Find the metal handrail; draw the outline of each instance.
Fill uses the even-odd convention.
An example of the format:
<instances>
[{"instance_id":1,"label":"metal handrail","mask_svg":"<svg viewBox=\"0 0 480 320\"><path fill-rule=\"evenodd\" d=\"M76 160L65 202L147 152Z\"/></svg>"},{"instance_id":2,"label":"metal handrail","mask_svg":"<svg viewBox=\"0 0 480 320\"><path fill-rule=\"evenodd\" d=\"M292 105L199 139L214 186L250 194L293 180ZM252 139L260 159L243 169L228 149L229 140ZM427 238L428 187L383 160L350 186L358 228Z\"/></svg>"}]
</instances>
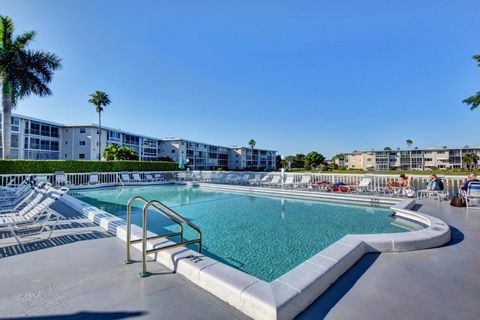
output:
<instances>
[{"instance_id":1,"label":"metal handrail","mask_svg":"<svg viewBox=\"0 0 480 320\"><path fill-rule=\"evenodd\" d=\"M141 242L143 238L141 239L131 240L131 209L134 202L139 201L146 204L150 202L144 198L140 196L135 196L128 201L127 206L127 229L126 252L126 257L125 264L129 264L133 262L131 258L130 245L136 243ZM173 233L152 237L150 239L166 238L177 235L181 236L180 237L180 242L184 241L183 240L183 226L181 222L167 213L163 212L163 210L154 206L156 210L167 218L171 220L175 223L179 225L180 231L174 234ZM142 225L144 224L142 220Z\"/></svg>"},{"instance_id":2,"label":"metal handrail","mask_svg":"<svg viewBox=\"0 0 480 320\"><path fill-rule=\"evenodd\" d=\"M150 275L146 267L146 260L147 254L158 252L162 250L173 248L181 246L185 246L191 244L198 243L198 252L201 253L202 249L202 232L199 227L187 220L177 213L159 201L157 200L151 200L144 206L142 216L142 271L140 274L141 277L146 277ZM186 224L195 230L198 234L198 239L191 240L183 242L182 240L178 243L176 243L158 248L147 250L147 216L148 210L150 206L164 213L178 219ZM152 239L155 237L152 237L148 239Z\"/></svg>"},{"instance_id":3,"label":"metal handrail","mask_svg":"<svg viewBox=\"0 0 480 320\"><path fill-rule=\"evenodd\" d=\"M198 252L202 253L202 232L200 228L183 217L159 201L155 200L148 201L140 196L135 196L128 201L127 208L127 225L126 258L125 263L131 263L130 246L134 243L142 242L142 271L140 274L141 277L146 277L150 275L146 267L146 262L147 254L154 253L167 249L198 243ZM147 237L147 215L149 207L151 207L164 216L180 226L180 231L166 234L149 237ZM142 213L142 239L131 240L131 208L134 202L139 201L145 203ZM175 236L180 236L180 242L160 247L147 250L147 240L172 237ZM183 227L182 222L194 229L198 234L198 238L193 240L183 241Z\"/></svg>"}]
</instances>

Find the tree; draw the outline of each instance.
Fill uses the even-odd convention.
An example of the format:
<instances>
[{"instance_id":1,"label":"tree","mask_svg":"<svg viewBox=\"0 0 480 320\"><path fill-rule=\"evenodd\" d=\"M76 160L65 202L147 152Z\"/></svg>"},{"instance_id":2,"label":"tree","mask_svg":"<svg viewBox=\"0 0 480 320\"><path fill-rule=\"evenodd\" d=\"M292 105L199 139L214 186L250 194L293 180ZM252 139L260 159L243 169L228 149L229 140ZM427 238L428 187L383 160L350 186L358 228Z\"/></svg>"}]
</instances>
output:
<instances>
[{"instance_id":1,"label":"tree","mask_svg":"<svg viewBox=\"0 0 480 320\"><path fill-rule=\"evenodd\" d=\"M103 152L103 158L109 161L114 160L118 160L116 159L117 155L117 147L114 145L107 145Z\"/></svg>"},{"instance_id":2,"label":"tree","mask_svg":"<svg viewBox=\"0 0 480 320\"><path fill-rule=\"evenodd\" d=\"M306 167L313 169L317 167L324 162L325 159L323 155L319 154L318 152L312 151L305 156L305 163Z\"/></svg>"},{"instance_id":3,"label":"tree","mask_svg":"<svg viewBox=\"0 0 480 320\"><path fill-rule=\"evenodd\" d=\"M250 139L248 143L251 149L251 168L253 168L253 153L256 143L257 142L253 139Z\"/></svg>"},{"instance_id":4,"label":"tree","mask_svg":"<svg viewBox=\"0 0 480 320\"><path fill-rule=\"evenodd\" d=\"M281 155L276 155L276 170L281 170L279 169L283 168L284 162L283 164L284 160L283 162Z\"/></svg>"},{"instance_id":5,"label":"tree","mask_svg":"<svg viewBox=\"0 0 480 320\"><path fill-rule=\"evenodd\" d=\"M114 160L137 160L139 159L138 155L135 151L134 149L122 146L108 145L104 150L103 154L103 158L109 161Z\"/></svg>"},{"instance_id":6,"label":"tree","mask_svg":"<svg viewBox=\"0 0 480 320\"><path fill-rule=\"evenodd\" d=\"M120 147L117 147L117 160L139 160L139 156L138 155L134 149L122 146L118 146Z\"/></svg>"},{"instance_id":7,"label":"tree","mask_svg":"<svg viewBox=\"0 0 480 320\"><path fill-rule=\"evenodd\" d=\"M99 160L101 160L102 148L101 133L102 129L101 124L101 112L105 109L102 109L111 103L111 102L108 96L105 92L96 90L95 93L91 94L89 99L88 102L92 104L96 107L96 112L98 113L99 121Z\"/></svg>"},{"instance_id":8,"label":"tree","mask_svg":"<svg viewBox=\"0 0 480 320\"><path fill-rule=\"evenodd\" d=\"M2 107L3 111L2 122L2 156L4 160L10 158L11 140L11 111L16 107L18 100L33 94L37 95L41 97L53 94L48 86L52 79L54 71L61 68L61 59L52 53L38 50L32 50L28 48L29 44L34 40L37 32L32 31L24 33L20 35L14 36L14 25L13 20L9 17L0 16L0 78L2 89Z\"/></svg>"},{"instance_id":9,"label":"tree","mask_svg":"<svg viewBox=\"0 0 480 320\"><path fill-rule=\"evenodd\" d=\"M286 162L289 163L291 168L304 168L305 164L305 155L303 154L296 154L295 156L291 155L286 157Z\"/></svg>"},{"instance_id":10,"label":"tree","mask_svg":"<svg viewBox=\"0 0 480 320\"><path fill-rule=\"evenodd\" d=\"M462 162L466 164L469 169L473 169L477 165L479 160L479 156L475 153L474 152L470 152L466 154L465 154L462 159Z\"/></svg>"},{"instance_id":11,"label":"tree","mask_svg":"<svg viewBox=\"0 0 480 320\"><path fill-rule=\"evenodd\" d=\"M413 143L414 142L410 139L407 139L406 142L408 150L409 149Z\"/></svg>"},{"instance_id":12,"label":"tree","mask_svg":"<svg viewBox=\"0 0 480 320\"><path fill-rule=\"evenodd\" d=\"M408 151L409 150L411 146L413 143L414 142L410 139L407 139L406 141ZM411 171L412 167L412 158L410 152L409 153L409 168Z\"/></svg>"},{"instance_id":13,"label":"tree","mask_svg":"<svg viewBox=\"0 0 480 320\"><path fill-rule=\"evenodd\" d=\"M384 151L391 151L392 150L391 147L384 147Z\"/></svg>"},{"instance_id":14,"label":"tree","mask_svg":"<svg viewBox=\"0 0 480 320\"><path fill-rule=\"evenodd\" d=\"M479 107L480 105L480 91L478 92L476 92L476 94L465 99L462 102L470 106L470 109L473 110ZM478 66L480 67L480 54L476 55L475 54L472 58L478 62Z\"/></svg>"}]
</instances>

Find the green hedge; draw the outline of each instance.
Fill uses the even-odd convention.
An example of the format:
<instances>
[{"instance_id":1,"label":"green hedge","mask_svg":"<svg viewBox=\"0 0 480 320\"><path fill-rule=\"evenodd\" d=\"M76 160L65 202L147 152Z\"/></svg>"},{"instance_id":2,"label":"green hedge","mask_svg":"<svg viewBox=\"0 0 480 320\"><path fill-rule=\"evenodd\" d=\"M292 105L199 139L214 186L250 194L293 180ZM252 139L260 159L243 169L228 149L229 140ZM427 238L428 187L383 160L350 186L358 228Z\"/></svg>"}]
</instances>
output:
<instances>
[{"instance_id":1,"label":"green hedge","mask_svg":"<svg viewBox=\"0 0 480 320\"><path fill-rule=\"evenodd\" d=\"M162 161L99 161L77 160L0 160L0 174L19 174L42 173L53 173L56 171L63 171L67 173L98 172L142 171L174 171L178 170L178 163Z\"/></svg>"}]
</instances>

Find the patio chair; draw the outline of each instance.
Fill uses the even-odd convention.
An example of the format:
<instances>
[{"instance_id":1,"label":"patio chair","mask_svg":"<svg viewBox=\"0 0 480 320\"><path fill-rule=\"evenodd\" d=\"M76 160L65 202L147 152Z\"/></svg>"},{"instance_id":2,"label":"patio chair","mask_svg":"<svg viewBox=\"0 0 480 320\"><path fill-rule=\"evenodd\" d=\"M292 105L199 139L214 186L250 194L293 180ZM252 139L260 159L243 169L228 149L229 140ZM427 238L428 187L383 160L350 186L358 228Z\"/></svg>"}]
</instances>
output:
<instances>
[{"instance_id":1,"label":"patio chair","mask_svg":"<svg viewBox=\"0 0 480 320\"><path fill-rule=\"evenodd\" d=\"M262 175L257 173L257 174L254 175L254 178L250 179L248 182L248 184L253 185L257 185L261 182L262 178Z\"/></svg>"},{"instance_id":2,"label":"patio chair","mask_svg":"<svg viewBox=\"0 0 480 320\"><path fill-rule=\"evenodd\" d=\"M449 192L444 189L442 190L429 190L425 189L417 191L417 197L418 199L427 198L431 198L435 199L439 201L448 199L449 194L447 193ZM444 183L443 179L439 178L442 182L442 185L445 186L445 181Z\"/></svg>"},{"instance_id":3,"label":"patio chair","mask_svg":"<svg viewBox=\"0 0 480 320\"><path fill-rule=\"evenodd\" d=\"M165 181L165 179L163 175L164 174L158 173L154 173L154 176L153 174L155 181Z\"/></svg>"},{"instance_id":4,"label":"patio chair","mask_svg":"<svg viewBox=\"0 0 480 320\"><path fill-rule=\"evenodd\" d=\"M55 192L50 194L38 204L31 208L30 207L23 209L19 214L6 216L6 215L0 216L0 228L3 228L9 231L15 238L19 244L24 244L21 240L22 237L34 235L42 233L48 226L50 232L45 240L50 238L58 222L63 217L50 208L52 204L56 202L64 193L57 193ZM33 229L31 226L38 223L39 225L34 229L38 229L32 232L25 232L29 229ZM53 227L48 225L49 221L54 221L55 223Z\"/></svg>"},{"instance_id":5,"label":"patio chair","mask_svg":"<svg viewBox=\"0 0 480 320\"><path fill-rule=\"evenodd\" d=\"M295 176L293 175L288 175L285 179L284 184L283 182L283 187L288 187L286 188L294 187L295 185Z\"/></svg>"},{"instance_id":6,"label":"patio chair","mask_svg":"<svg viewBox=\"0 0 480 320\"><path fill-rule=\"evenodd\" d=\"M120 174L120 178L122 182L131 182L132 180L130 178L130 174L127 172L123 172Z\"/></svg>"},{"instance_id":7,"label":"patio chair","mask_svg":"<svg viewBox=\"0 0 480 320\"><path fill-rule=\"evenodd\" d=\"M371 177L363 177L360 182L356 185L350 187L356 192L364 192L371 191L374 189L371 189L372 179Z\"/></svg>"},{"instance_id":8,"label":"patio chair","mask_svg":"<svg viewBox=\"0 0 480 320\"><path fill-rule=\"evenodd\" d=\"M144 179L142 179L139 172L133 172L132 175L132 181L135 182L139 183L140 182L144 182Z\"/></svg>"},{"instance_id":9,"label":"patio chair","mask_svg":"<svg viewBox=\"0 0 480 320\"><path fill-rule=\"evenodd\" d=\"M262 183L262 185L267 186L273 187L277 187L281 186L281 180L282 180L280 175L273 175L270 181L269 181Z\"/></svg>"},{"instance_id":10,"label":"patio chair","mask_svg":"<svg viewBox=\"0 0 480 320\"><path fill-rule=\"evenodd\" d=\"M260 179L260 180L257 185L262 185L267 183L272 179L272 175L268 174L264 176Z\"/></svg>"},{"instance_id":11,"label":"patio chair","mask_svg":"<svg viewBox=\"0 0 480 320\"><path fill-rule=\"evenodd\" d=\"M8 200L17 198L22 196L29 192L32 188L32 185L26 180L25 179L22 183L15 187L10 186L12 187L3 188L0 193L0 201L8 201Z\"/></svg>"},{"instance_id":12,"label":"patio chair","mask_svg":"<svg viewBox=\"0 0 480 320\"><path fill-rule=\"evenodd\" d=\"M222 182L223 183L228 183L226 184L233 182L234 180L235 175L231 173L229 173Z\"/></svg>"},{"instance_id":13,"label":"patio chair","mask_svg":"<svg viewBox=\"0 0 480 320\"><path fill-rule=\"evenodd\" d=\"M245 185L243 184L248 184L248 183L250 179L250 174L243 174L245 175L241 176L238 182L240 184Z\"/></svg>"},{"instance_id":14,"label":"patio chair","mask_svg":"<svg viewBox=\"0 0 480 320\"><path fill-rule=\"evenodd\" d=\"M311 175L302 175L301 181L296 184L295 183L295 187L302 188L308 188L310 186L311 180Z\"/></svg>"},{"instance_id":15,"label":"patio chair","mask_svg":"<svg viewBox=\"0 0 480 320\"><path fill-rule=\"evenodd\" d=\"M144 176L145 181L150 182L154 182L155 180L155 178L153 177L151 173L145 173Z\"/></svg>"},{"instance_id":16,"label":"patio chair","mask_svg":"<svg viewBox=\"0 0 480 320\"><path fill-rule=\"evenodd\" d=\"M224 179L225 178L225 174L223 173L218 173L212 177L211 182L216 183L221 183Z\"/></svg>"},{"instance_id":17,"label":"patio chair","mask_svg":"<svg viewBox=\"0 0 480 320\"><path fill-rule=\"evenodd\" d=\"M67 180L66 174L62 171L56 171L54 175L55 179L55 185L60 186L64 186L72 184Z\"/></svg>"},{"instance_id":18,"label":"patio chair","mask_svg":"<svg viewBox=\"0 0 480 320\"><path fill-rule=\"evenodd\" d=\"M90 173L89 175L89 179L88 184L98 184L99 182L99 174L97 173Z\"/></svg>"},{"instance_id":19,"label":"patio chair","mask_svg":"<svg viewBox=\"0 0 480 320\"><path fill-rule=\"evenodd\" d=\"M470 208L475 209L480 209L480 182L475 181L471 181L468 185L467 191L462 193L464 197L466 202L467 212ZM476 202L477 206L472 206L472 202Z\"/></svg>"},{"instance_id":20,"label":"patio chair","mask_svg":"<svg viewBox=\"0 0 480 320\"><path fill-rule=\"evenodd\" d=\"M42 183L38 186L34 186L28 194L22 197L17 200L7 204L5 203L1 203L1 207L0 214L10 213L19 211L28 206L32 207L42 200L45 195L49 192L51 188L51 184L47 183Z\"/></svg>"}]
</instances>

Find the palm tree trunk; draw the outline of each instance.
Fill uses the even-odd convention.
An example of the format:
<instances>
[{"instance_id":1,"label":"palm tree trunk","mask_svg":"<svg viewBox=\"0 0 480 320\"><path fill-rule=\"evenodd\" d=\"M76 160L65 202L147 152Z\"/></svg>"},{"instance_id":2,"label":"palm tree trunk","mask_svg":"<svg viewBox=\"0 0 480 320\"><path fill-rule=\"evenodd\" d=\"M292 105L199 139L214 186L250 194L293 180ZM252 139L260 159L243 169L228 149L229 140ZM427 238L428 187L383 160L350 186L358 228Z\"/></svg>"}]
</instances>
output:
<instances>
[{"instance_id":1,"label":"palm tree trunk","mask_svg":"<svg viewBox=\"0 0 480 320\"><path fill-rule=\"evenodd\" d=\"M97 113L99 114L99 153L98 160L101 160L102 158L102 144L101 135L102 131L101 122L101 112Z\"/></svg>"},{"instance_id":2,"label":"palm tree trunk","mask_svg":"<svg viewBox=\"0 0 480 320\"><path fill-rule=\"evenodd\" d=\"M11 94L11 90L5 87L5 83L3 87L2 98L2 156L3 159L10 159L11 139L11 113L12 105Z\"/></svg>"}]
</instances>

